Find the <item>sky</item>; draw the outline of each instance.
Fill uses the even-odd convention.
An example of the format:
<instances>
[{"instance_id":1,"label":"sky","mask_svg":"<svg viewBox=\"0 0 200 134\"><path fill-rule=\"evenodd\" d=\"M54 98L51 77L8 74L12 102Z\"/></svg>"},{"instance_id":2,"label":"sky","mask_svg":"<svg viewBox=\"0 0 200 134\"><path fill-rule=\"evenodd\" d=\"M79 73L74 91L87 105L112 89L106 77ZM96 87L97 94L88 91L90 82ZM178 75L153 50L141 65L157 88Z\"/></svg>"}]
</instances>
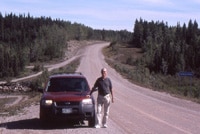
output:
<instances>
[{"instance_id":1,"label":"sky","mask_svg":"<svg viewBox=\"0 0 200 134\"><path fill-rule=\"evenodd\" d=\"M23 14L28 15L28 13L33 17L42 17L40 16L50 17L53 19L58 19L75 23L80 23L93 28L94 29L119 30L125 30L133 32L135 20L142 18L143 20L156 22L157 21L166 23L170 26L176 26L179 22L182 26L185 22L186 26L190 20L195 21L200 25L200 0L0 0L0 11L3 16L12 12L16 15Z\"/></svg>"}]
</instances>

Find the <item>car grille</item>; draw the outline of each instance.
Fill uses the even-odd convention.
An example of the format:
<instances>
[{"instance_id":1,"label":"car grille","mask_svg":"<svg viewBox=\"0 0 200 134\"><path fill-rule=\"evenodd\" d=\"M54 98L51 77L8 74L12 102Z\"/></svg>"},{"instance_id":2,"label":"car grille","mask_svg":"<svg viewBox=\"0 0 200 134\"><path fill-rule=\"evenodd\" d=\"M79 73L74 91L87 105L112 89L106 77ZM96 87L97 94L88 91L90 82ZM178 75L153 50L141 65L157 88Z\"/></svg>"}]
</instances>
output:
<instances>
[{"instance_id":1,"label":"car grille","mask_svg":"<svg viewBox=\"0 0 200 134\"><path fill-rule=\"evenodd\" d=\"M56 102L56 106L75 106L80 104L80 102L66 101L64 102Z\"/></svg>"}]
</instances>

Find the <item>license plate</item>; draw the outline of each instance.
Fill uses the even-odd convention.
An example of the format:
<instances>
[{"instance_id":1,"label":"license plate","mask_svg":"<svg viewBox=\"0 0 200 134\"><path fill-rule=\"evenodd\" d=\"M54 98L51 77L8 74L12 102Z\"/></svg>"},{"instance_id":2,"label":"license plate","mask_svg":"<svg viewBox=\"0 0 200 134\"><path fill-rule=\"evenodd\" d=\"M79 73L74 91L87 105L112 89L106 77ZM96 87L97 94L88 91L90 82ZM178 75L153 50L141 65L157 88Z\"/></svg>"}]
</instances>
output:
<instances>
[{"instance_id":1,"label":"license plate","mask_svg":"<svg viewBox=\"0 0 200 134\"><path fill-rule=\"evenodd\" d=\"M63 114L67 114L72 113L72 109L70 108L63 108L62 111Z\"/></svg>"}]
</instances>

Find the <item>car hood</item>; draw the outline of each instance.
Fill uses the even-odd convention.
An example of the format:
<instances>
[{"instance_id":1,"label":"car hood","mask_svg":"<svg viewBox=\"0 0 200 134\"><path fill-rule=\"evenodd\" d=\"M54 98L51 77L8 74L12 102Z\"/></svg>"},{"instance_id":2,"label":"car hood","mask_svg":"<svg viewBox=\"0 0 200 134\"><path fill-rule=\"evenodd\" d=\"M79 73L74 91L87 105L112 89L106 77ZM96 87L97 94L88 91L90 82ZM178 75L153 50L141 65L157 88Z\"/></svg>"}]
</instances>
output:
<instances>
[{"instance_id":1,"label":"car hood","mask_svg":"<svg viewBox=\"0 0 200 134\"><path fill-rule=\"evenodd\" d=\"M90 94L87 92L45 92L42 97L42 98L47 99L53 100L56 101L80 101L85 98L87 98L87 94L88 95Z\"/></svg>"}]
</instances>

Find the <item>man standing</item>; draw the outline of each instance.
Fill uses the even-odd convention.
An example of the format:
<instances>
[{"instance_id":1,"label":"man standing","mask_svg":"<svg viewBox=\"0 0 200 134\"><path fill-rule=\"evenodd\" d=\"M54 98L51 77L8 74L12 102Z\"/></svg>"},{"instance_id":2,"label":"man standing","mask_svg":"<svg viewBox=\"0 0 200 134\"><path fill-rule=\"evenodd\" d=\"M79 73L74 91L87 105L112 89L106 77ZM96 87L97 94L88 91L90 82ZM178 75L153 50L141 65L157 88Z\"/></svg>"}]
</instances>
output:
<instances>
[{"instance_id":1,"label":"man standing","mask_svg":"<svg viewBox=\"0 0 200 134\"><path fill-rule=\"evenodd\" d=\"M105 68L101 69L101 74L102 76L97 79L92 90L90 94L94 93L93 92L98 90L97 105L97 123L95 127L98 128L100 128L101 122L104 128L108 128L107 123L109 112L111 101L111 96L112 98L112 102L114 102L113 96L112 85L110 78L107 77L107 70L108 69ZM102 107L104 107L104 113L102 123L101 120L102 116L101 115L102 111Z\"/></svg>"}]
</instances>

